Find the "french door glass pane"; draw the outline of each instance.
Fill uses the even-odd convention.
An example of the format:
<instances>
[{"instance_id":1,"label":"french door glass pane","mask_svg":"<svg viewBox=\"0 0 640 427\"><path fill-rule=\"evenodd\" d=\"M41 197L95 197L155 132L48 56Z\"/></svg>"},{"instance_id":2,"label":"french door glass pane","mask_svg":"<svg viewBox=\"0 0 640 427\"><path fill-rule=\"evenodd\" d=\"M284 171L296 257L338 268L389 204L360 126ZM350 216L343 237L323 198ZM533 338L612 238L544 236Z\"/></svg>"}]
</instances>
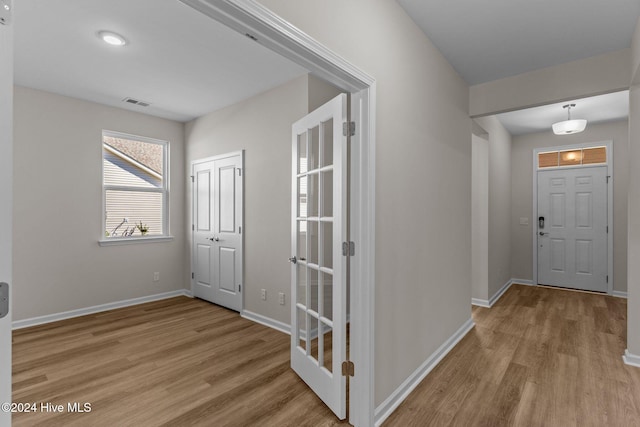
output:
<instances>
[{"instance_id":1,"label":"french door glass pane","mask_svg":"<svg viewBox=\"0 0 640 427\"><path fill-rule=\"evenodd\" d=\"M306 132L297 136L298 141L298 173L303 173L307 172L308 168L307 151L307 136Z\"/></svg>"},{"instance_id":2,"label":"french door glass pane","mask_svg":"<svg viewBox=\"0 0 640 427\"><path fill-rule=\"evenodd\" d=\"M308 270L309 274L309 282L308 287L310 294L310 306L309 308L317 313L319 311L318 302L318 281L319 275L317 270L311 268Z\"/></svg>"},{"instance_id":3,"label":"french door glass pane","mask_svg":"<svg viewBox=\"0 0 640 427\"><path fill-rule=\"evenodd\" d=\"M297 244L298 249L298 253L296 255L297 259L303 261L307 261L307 231L308 225L307 221L298 221Z\"/></svg>"},{"instance_id":4,"label":"french door glass pane","mask_svg":"<svg viewBox=\"0 0 640 427\"><path fill-rule=\"evenodd\" d=\"M324 323L320 322L322 329L323 335L322 333L323 345L323 367L329 371L329 372L333 372L332 361L332 341L333 337L332 332L332 328Z\"/></svg>"},{"instance_id":5,"label":"french door glass pane","mask_svg":"<svg viewBox=\"0 0 640 427\"><path fill-rule=\"evenodd\" d=\"M321 266L332 269L333 267L333 224L330 222L322 222L321 225L322 229L323 249L323 254Z\"/></svg>"},{"instance_id":6,"label":"french door glass pane","mask_svg":"<svg viewBox=\"0 0 640 427\"><path fill-rule=\"evenodd\" d=\"M308 226L307 237L309 242L308 257L308 262L312 264L318 264L319 260L318 255L318 222L313 221L309 221L307 225Z\"/></svg>"},{"instance_id":7,"label":"french door glass pane","mask_svg":"<svg viewBox=\"0 0 640 427\"><path fill-rule=\"evenodd\" d=\"M309 151L308 170L313 170L319 168L319 147L320 143L319 138L319 127L317 126L311 129L310 129L308 133L309 139L308 143Z\"/></svg>"},{"instance_id":8,"label":"french door glass pane","mask_svg":"<svg viewBox=\"0 0 640 427\"><path fill-rule=\"evenodd\" d=\"M308 318L310 326L311 340L310 339L311 355L315 360L318 360L318 351L319 347L318 334L319 330L318 329L318 319L313 316L309 315Z\"/></svg>"},{"instance_id":9,"label":"french door glass pane","mask_svg":"<svg viewBox=\"0 0 640 427\"><path fill-rule=\"evenodd\" d=\"M319 217L319 180L317 174L312 174L307 176L307 217Z\"/></svg>"},{"instance_id":10,"label":"french door glass pane","mask_svg":"<svg viewBox=\"0 0 640 427\"><path fill-rule=\"evenodd\" d=\"M322 316L330 320L333 320L333 275L326 273L321 273L322 282L323 290L323 311Z\"/></svg>"},{"instance_id":11,"label":"french door glass pane","mask_svg":"<svg viewBox=\"0 0 640 427\"><path fill-rule=\"evenodd\" d=\"M304 218L308 216L308 198L307 194L308 180L307 176L303 176L298 178L298 207L297 211L298 217Z\"/></svg>"},{"instance_id":12,"label":"french door glass pane","mask_svg":"<svg viewBox=\"0 0 640 427\"><path fill-rule=\"evenodd\" d=\"M326 217L333 217L333 171L329 170L321 173L323 197L322 198L323 204L321 216Z\"/></svg>"},{"instance_id":13,"label":"french door glass pane","mask_svg":"<svg viewBox=\"0 0 640 427\"><path fill-rule=\"evenodd\" d=\"M302 304L305 306L307 305L306 299L307 293L307 267L300 265L296 265L297 273L297 303Z\"/></svg>"},{"instance_id":14,"label":"french door glass pane","mask_svg":"<svg viewBox=\"0 0 640 427\"><path fill-rule=\"evenodd\" d=\"M322 139L322 158L323 156L321 167L328 166L333 164L333 120L329 119L328 121L322 123L323 136Z\"/></svg>"},{"instance_id":15,"label":"french door glass pane","mask_svg":"<svg viewBox=\"0 0 640 427\"><path fill-rule=\"evenodd\" d=\"M305 311L298 308L296 311L297 317L298 330L296 331L297 335L298 346L304 350L307 349L305 337L307 336L306 327L307 324L306 319L307 315Z\"/></svg>"}]
</instances>

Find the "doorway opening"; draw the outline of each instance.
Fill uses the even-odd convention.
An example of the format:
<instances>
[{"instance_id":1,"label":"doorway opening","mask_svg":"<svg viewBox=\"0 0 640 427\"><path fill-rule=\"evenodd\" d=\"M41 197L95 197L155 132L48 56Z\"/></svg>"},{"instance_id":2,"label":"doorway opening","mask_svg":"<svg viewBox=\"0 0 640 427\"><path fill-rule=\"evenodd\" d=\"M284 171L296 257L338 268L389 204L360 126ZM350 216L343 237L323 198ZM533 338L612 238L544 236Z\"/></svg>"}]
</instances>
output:
<instances>
[{"instance_id":1,"label":"doorway opening","mask_svg":"<svg viewBox=\"0 0 640 427\"><path fill-rule=\"evenodd\" d=\"M350 360L355 372L349 383L349 422L355 425L374 425L374 330L375 214L375 108L376 96L374 79L336 55L259 4L237 0L211 1L181 0L186 4L292 61L302 66L318 77L350 94L349 108L355 129L350 141L349 176L350 191L349 206L350 242L345 242L348 252L356 254L351 260L349 272L351 297L349 305L350 323Z\"/></svg>"}]
</instances>

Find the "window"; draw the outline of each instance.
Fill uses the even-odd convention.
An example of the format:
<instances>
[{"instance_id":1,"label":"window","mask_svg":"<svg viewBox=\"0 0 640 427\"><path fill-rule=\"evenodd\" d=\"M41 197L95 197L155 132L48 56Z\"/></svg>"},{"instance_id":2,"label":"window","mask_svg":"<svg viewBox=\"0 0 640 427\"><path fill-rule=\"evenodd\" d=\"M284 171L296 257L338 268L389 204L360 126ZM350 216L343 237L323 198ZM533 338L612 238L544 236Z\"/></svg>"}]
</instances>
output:
<instances>
[{"instance_id":1,"label":"window","mask_svg":"<svg viewBox=\"0 0 640 427\"><path fill-rule=\"evenodd\" d=\"M607 163L607 156L606 147L602 146L597 147L581 148L572 150L544 152L538 153L538 168L543 168L594 164Z\"/></svg>"},{"instance_id":2,"label":"window","mask_svg":"<svg viewBox=\"0 0 640 427\"><path fill-rule=\"evenodd\" d=\"M168 235L168 142L144 137L135 136L108 131L103 131L102 140L103 166L103 188L104 220L103 241L116 241L163 237Z\"/></svg>"}]
</instances>

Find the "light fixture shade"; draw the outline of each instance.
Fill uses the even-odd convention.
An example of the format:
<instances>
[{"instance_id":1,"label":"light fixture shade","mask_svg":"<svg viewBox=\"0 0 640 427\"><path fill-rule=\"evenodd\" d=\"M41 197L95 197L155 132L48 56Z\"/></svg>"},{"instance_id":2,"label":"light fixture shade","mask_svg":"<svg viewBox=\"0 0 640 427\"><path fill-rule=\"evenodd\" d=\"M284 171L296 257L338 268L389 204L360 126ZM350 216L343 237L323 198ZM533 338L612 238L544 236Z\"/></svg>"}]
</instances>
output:
<instances>
[{"instance_id":1,"label":"light fixture shade","mask_svg":"<svg viewBox=\"0 0 640 427\"><path fill-rule=\"evenodd\" d=\"M564 135L577 133L581 132L585 130L587 124L587 120L583 119L575 119L558 122L553 124L552 127L554 134L559 135Z\"/></svg>"}]
</instances>

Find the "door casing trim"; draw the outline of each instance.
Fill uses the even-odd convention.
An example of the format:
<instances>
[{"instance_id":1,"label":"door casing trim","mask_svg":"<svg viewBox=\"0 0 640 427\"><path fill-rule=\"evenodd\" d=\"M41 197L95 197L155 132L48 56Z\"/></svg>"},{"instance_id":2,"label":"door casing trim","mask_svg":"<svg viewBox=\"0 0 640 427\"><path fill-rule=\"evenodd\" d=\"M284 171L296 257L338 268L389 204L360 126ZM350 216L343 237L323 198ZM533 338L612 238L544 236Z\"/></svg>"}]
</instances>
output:
<instances>
[{"instance_id":1,"label":"door casing trim","mask_svg":"<svg viewBox=\"0 0 640 427\"><path fill-rule=\"evenodd\" d=\"M597 164L586 166L566 166L554 168L545 168L542 170L567 169L571 169L594 166L607 166L607 174L610 178L607 184L607 222L609 227L609 231L607 235L608 253L607 267L608 281L607 294L613 295L614 274L613 251L614 220L613 189L614 176L613 161L613 140L602 141L549 147L542 147L533 149L533 157L532 162L533 168L532 219L532 246L533 284L538 285L537 223L536 222L537 214L538 184L537 186L538 162L538 154L543 152L552 151L561 151L605 146L607 153L607 160L606 164Z\"/></svg>"}]
</instances>

